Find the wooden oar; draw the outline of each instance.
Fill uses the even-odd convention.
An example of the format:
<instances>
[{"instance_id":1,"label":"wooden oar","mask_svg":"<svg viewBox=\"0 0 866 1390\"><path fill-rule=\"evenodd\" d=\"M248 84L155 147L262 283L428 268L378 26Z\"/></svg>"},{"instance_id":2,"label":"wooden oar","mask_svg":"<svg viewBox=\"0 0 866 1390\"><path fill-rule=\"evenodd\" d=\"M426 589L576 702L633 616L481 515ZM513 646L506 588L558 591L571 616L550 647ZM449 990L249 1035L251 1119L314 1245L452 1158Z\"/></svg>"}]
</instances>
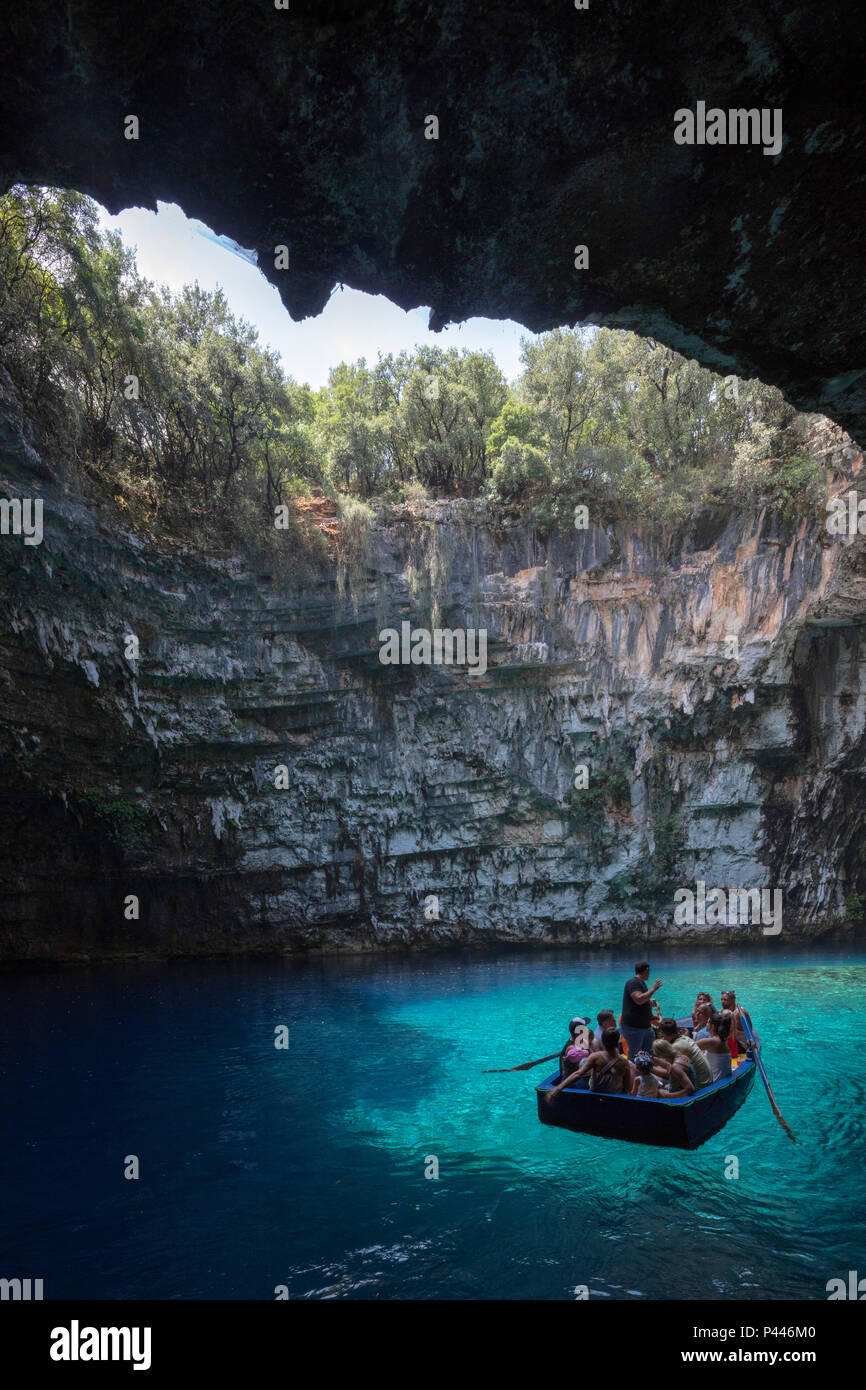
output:
<instances>
[{"instance_id":1,"label":"wooden oar","mask_svg":"<svg viewBox=\"0 0 866 1390\"><path fill-rule=\"evenodd\" d=\"M560 1057L560 1052L559 1052L509 1068L491 1069L485 1069L483 1074L487 1074L502 1073L530 1069L544 1062Z\"/></svg>"},{"instance_id":2,"label":"wooden oar","mask_svg":"<svg viewBox=\"0 0 866 1390\"><path fill-rule=\"evenodd\" d=\"M776 1102L763 1065L756 1040L743 1010L741 1014L744 1029L749 1040L752 1045L752 1051L774 1113L777 1119L793 1142L798 1143L787 1123L782 1115Z\"/></svg>"}]
</instances>

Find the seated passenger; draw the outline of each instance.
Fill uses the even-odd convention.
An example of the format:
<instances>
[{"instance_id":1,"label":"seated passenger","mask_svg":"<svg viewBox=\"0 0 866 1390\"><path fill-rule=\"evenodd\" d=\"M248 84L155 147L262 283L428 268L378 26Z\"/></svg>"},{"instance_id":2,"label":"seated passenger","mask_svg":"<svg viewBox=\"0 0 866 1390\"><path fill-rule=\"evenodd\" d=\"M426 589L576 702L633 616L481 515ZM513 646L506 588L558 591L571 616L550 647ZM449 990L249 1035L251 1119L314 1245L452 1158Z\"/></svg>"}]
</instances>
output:
<instances>
[{"instance_id":1,"label":"seated passenger","mask_svg":"<svg viewBox=\"0 0 866 1390\"><path fill-rule=\"evenodd\" d=\"M677 1055L688 1059L694 1069L696 1089L711 1085L713 1078L711 1069L696 1039L689 1038L687 1034L680 1034L675 1018L664 1018L660 1026L660 1038L672 1045Z\"/></svg>"},{"instance_id":2,"label":"seated passenger","mask_svg":"<svg viewBox=\"0 0 866 1390\"><path fill-rule=\"evenodd\" d=\"M730 1010L732 1017L732 1032L736 1035L739 1053L746 1053L749 1043L743 1021L743 1017L747 1021L752 1033L758 1041L750 1015L737 1003L735 991L731 990L722 991L721 1000L723 1009Z\"/></svg>"},{"instance_id":3,"label":"seated passenger","mask_svg":"<svg viewBox=\"0 0 866 1390\"><path fill-rule=\"evenodd\" d=\"M631 1095L643 1098L658 1099L662 1090L661 1079L653 1072L654 1058L649 1052L641 1051L635 1055L633 1061L636 1072L631 1089Z\"/></svg>"},{"instance_id":4,"label":"seated passenger","mask_svg":"<svg viewBox=\"0 0 866 1390\"><path fill-rule=\"evenodd\" d=\"M711 995L706 992L702 991L698 993L692 1012L693 1027L698 1028L696 1017L697 1012L704 1007L708 1007L708 1012L711 1013L715 1011L715 1007Z\"/></svg>"},{"instance_id":5,"label":"seated passenger","mask_svg":"<svg viewBox=\"0 0 866 1390\"><path fill-rule=\"evenodd\" d=\"M560 1079L576 1070L589 1054L592 1035L584 1018L577 1016L570 1021L569 1028L569 1040L562 1049L560 1055Z\"/></svg>"},{"instance_id":6,"label":"seated passenger","mask_svg":"<svg viewBox=\"0 0 866 1390\"><path fill-rule=\"evenodd\" d=\"M731 1054L728 1047L728 1038L730 1030L730 1020L725 1018L720 1012L714 1012L708 1023L709 1036L698 1041L696 1045L701 1049L710 1068L714 1082L731 1076Z\"/></svg>"},{"instance_id":7,"label":"seated passenger","mask_svg":"<svg viewBox=\"0 0 866 1390\"><path fill-rule=\"evenodd\" d=\"M731 1010L727 1008L722 1008L720 1012L723 1018L728 1022L729 1030L727 1041L727 1045L732 1059L732 1063L736 1063L739 1055L739 1049L735 1031L734 1030L734 1018Z\"/></svg>"},{"instance_id":8,"label":"seated passenger","mask_svg":"<svg viewBox=\"0 0 866 1390\"><path fill-rule=\"evenodd\" d=\"M594 1052L602 1051L603 1049L601 1038L605 1029L617 1027L614 1012L608 1009L598 1013L597 1018L598 1028L594 1035L590 1050Z\"/></svg>"},{"instance_id":9,"label":"seated passenger","mask_svg":"<svg viewBox=\"0 0 866 1390\"><path fill-rule=\"evenodd\" d=\"M602 1034L602 1051L591 1055L583 1065L590 1068L590 1089L598 1093L628 1094L634 1073L633 1068L621 1052L621 1037L620 1030L616 1028L607 1028Z\"/></svg>"},{"instance_id":10,"label":"seated passenger","mask_svg":"<svg viewBox=\"0 0 866 1390\"><path fill-rule=\"evenodd\" d=\"M687 1095L692 1094L697 1087L696 1073L690 1060L685 1054L677 1052L673 1045L665 1039L658 1039L654 1045L654 1053L657 1075L662 1067L666 1069L669 1092L674 1096Z\"/></svg>"},{"instance_id":11,"label":"seated passenger","mask_svg":"<svg viewBox=\"0 0 866 1390\"><path fill-rule=\"evenodd\" d=\"M709 1032L707 1026L708 1021L714 1011L712 1004L704 1003L696 1007L693 1017L694 1030L693 1035L695 1042L701 1037L709 1037Z\"/></svg>"},{"instance_id":12,"label":"seated passenger","mask_svg":"<svg viewBox=\"0 0 866 1390\"><path fill-rule=\"evenodd\" d=\"M618 1029L606 1029L602 1035L602 1052L591 1052L577 1070L560 1082L550 1091L544 1093L548 1101L565 1087L577 1084L585 1077L589 1078L590 1088L593 1092L609 1094L630 1094L633 1070L626 1058L619 1054L620 1034Z\"/></svg>"}]
</instances>

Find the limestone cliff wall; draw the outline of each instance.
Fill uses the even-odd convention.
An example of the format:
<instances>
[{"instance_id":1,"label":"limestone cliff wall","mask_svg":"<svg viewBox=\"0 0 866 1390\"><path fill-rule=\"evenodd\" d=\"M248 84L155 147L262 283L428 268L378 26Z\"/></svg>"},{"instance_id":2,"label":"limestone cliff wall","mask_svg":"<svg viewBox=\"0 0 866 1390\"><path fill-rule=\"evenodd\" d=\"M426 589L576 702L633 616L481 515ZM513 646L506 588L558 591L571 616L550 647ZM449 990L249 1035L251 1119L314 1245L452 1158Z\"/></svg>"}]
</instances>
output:
<instances>
[{"instance_id":1,"label":"limestone cliff wall","mask_svg":"<svg viewBox=\"0 0 866 1390\"><path fill-rule=\"evenodd\" d=\"M643 530L596 527L540 542L524 521L495 528L480 503L442 502L378 513L367 561L346 585L330 570L293 594L238 563L218 562L187 548L159 548L123 531L50 476L8 413L1 421L0 495L44 498L45 541L29 548L16 536L0 537L0 722L2 726L0 948L6 958L57 958L501 941L630 940L759 933L760 927L677 927L673 917L673 889L693 885L783 888L785 935L858 929L848 896L866 891L860 853L864 816L866 567L862 539L830 538L819 515L788 535L767 515L716 521L674 549ZM438 573L443 624L486 628L489 666L483 677L450 667L382 666L376 636L381 627L429 620L425 575ZM862 456L844 434L825 428L829 478L840 489L857 478ZM139 660L124 656L129 633L140 639ZM589 770L586 790L572 787L578 764ZM129 894L139 899L139 919L123 914ZM725 655L728 634L739 640L739 660ZM288 787L274 785L279 765L288 770Z\"/></svg>"}]
</instances>

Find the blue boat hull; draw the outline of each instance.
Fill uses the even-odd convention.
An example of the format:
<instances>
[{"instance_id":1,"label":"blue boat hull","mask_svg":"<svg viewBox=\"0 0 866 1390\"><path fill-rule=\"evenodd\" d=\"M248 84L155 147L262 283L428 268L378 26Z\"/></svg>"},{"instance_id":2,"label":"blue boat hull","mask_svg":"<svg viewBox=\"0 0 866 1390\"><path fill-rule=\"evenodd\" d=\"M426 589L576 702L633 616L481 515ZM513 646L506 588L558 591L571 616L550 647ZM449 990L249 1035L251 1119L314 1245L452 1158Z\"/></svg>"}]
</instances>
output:
<instances>
[{"instance_id":1,"label":"blue boat hull","mask_svg":"<svg viewBox=\"0 0 866 1390\"><path fill-rule=\"evenodd\" d=\"M739 1064L731 1076L680 1100L658 1101L620 1095L595 1094L589 1090L563 1089L551 1101L546 1097L560 1079L556 1072L536 1088L538 1115L542 1123L583 1133L633 1142L694 1150L721 1129L746 1100L754 1083L757 1068L750 1056Z\"/></svg>"}]
</instances>

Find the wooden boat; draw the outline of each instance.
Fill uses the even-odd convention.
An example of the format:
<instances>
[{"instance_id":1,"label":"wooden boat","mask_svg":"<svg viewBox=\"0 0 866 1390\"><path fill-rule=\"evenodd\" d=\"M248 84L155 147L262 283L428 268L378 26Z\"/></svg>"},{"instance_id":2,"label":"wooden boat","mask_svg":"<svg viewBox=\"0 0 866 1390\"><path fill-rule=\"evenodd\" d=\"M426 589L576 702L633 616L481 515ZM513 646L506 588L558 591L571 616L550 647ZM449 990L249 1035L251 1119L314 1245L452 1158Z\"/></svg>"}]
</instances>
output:
<instances>
[{"instance_id":1,"label":"wooden boat","mask_svg":"<svg viewBox=\"0 0 866 1390\"><path fill-rule=\"evenodd\" d=\"M690 1097L673 1100L652 1100L622 1095L596 1094L589 1090L566 1087L550 1101L546 1096L560 1081L558 1072L536 1087L538 1116L542 1123L583 1133L633 1142L686 1149L696 1149L722 1128L747 1099L758 1071L750 1051L733 1071L732 1075L696 1092Z\"/></svg>"}]
</instances>

